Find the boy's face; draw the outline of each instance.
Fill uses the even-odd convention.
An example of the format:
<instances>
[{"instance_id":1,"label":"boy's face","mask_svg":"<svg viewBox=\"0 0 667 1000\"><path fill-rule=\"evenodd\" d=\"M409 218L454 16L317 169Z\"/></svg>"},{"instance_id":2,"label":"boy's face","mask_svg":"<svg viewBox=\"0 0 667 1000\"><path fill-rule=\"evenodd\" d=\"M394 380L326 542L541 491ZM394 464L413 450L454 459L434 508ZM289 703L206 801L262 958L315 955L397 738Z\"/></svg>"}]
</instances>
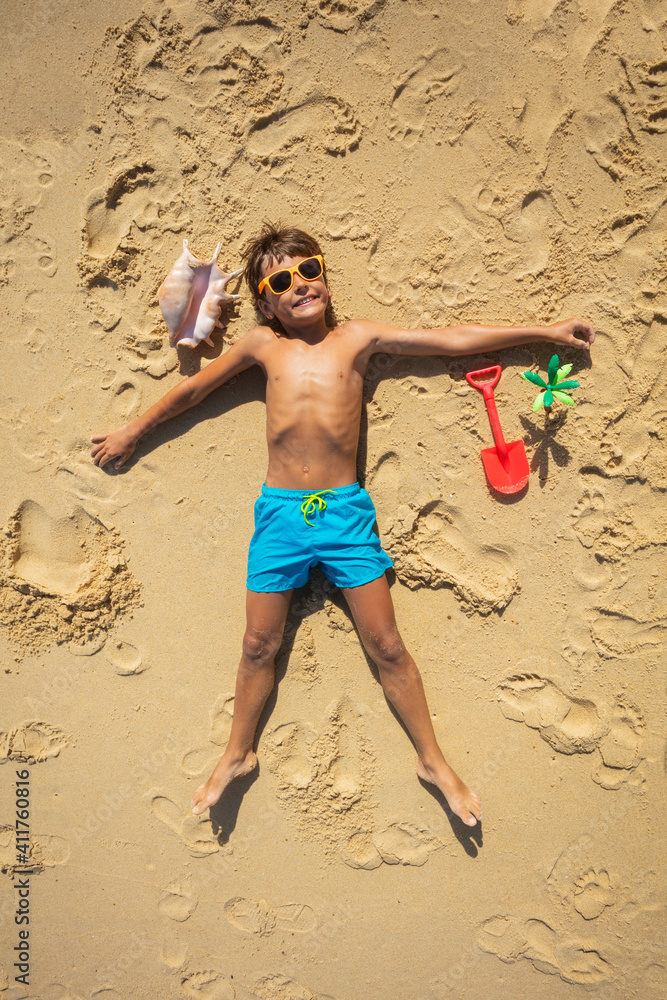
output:
<instances>
[{"instance_id":1,"label":"boy's face","mask_svg":"<svg viewBox=\"0 0 667 1000\"><path fill-rule=\"evenodd\" d=\"M298 272L294 270L292 288L280 295L275 294L266 285L258 302L259 307L264 315L269 319L277 318L285 328L310 325L324 316L329 298L328 288L323 275L313 280L305 280ZM280 269L293 267L308 258L304 256L287 256L279 262L272 258L267 261L262 269L262 278Z\"/></svg>"}]
</instances>

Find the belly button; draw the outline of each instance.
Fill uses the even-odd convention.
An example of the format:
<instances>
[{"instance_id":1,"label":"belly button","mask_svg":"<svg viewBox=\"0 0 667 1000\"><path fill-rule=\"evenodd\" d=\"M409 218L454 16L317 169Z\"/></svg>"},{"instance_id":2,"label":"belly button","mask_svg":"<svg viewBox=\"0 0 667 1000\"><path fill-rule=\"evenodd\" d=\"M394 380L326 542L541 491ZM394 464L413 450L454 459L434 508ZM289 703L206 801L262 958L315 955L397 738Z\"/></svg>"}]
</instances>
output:
<instances>
[{"instance_id":1,"label":"belly button","mask_svg":"<svg viewBox=\"0 0 667 1000\"><path fill-rule=\"evenodd\" d=\"M304 473L308 473L309 471L309 467L307 466L303 466L303 471Z\"/></svg>"}]
</instances>

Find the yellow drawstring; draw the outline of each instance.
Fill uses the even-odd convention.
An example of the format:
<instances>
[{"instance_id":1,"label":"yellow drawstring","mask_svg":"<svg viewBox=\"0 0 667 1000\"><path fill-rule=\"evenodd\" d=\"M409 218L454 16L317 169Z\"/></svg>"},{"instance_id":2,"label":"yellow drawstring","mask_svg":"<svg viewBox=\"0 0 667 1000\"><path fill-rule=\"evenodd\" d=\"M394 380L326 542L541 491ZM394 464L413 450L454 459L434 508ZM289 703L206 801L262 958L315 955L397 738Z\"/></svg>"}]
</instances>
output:
<instances>
[{"instance_id":1,"label":"yellow drawstring","mask_svg":"<svg viewBox=\"0 0 667 1000\"><path fill-rule=\"evenodd\" d=\"M327 506L326 502L320 494L330 492L335 493L335 490L327 489L312 494L304 495L303 502L301 506L301 510L304 516L304 519L309 526L314 526L314 522L309 521L307 517L307 513L314 513L319 510L324 510Z\"/></svg>"}]
</instances>

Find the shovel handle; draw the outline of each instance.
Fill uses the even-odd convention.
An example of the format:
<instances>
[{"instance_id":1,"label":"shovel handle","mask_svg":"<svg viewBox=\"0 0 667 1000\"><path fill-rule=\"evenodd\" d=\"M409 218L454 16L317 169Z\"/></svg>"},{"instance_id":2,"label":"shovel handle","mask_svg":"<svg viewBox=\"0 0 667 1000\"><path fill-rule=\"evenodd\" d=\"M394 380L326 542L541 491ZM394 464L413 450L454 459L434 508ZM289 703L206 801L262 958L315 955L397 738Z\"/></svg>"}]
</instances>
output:
<instances>
[{"instance_id":1,"label":"shovel handle","mask_svg":"<svg viewBox=\"0 0 667 1000\"><path fill-rule=\"evenodd\" d=\"M507 469L509 465L509 461L506 444L501 427L495 401L493 389L499 381L502 369L500 364L483 369L466 373L466 379L472 387L482 392L486 405L490 422L498 453L502 465ZM493 374L491 378L483 382L478 382L473 379L477 376L489 375Z\"/></svg>"},{"instance_id":2,"label":"shovel handle","mask_svg":"<svg viewBox=\"0 0 667 1000\"><path fill-rule=\"evenodd\" d=\"M472 387L482 392L485 399L493 397L493 389L499 381L502 369L500 365L496 365L490 367L466 373L466 379ZM483 382L474 381L474 377L492 374L494 372L493 377Z\"/></svg>"}]
</instances>

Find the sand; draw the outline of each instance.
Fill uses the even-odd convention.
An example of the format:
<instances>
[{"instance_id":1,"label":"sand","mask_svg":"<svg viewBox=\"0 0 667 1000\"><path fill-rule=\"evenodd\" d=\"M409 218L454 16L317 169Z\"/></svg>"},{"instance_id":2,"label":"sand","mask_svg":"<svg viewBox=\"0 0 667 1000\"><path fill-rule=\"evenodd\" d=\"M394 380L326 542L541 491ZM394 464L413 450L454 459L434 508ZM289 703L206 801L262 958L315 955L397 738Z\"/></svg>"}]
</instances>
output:
<instances>
[{"instance_id":1,"label":"sand","mask_svg":"<svg viewBox=\"0 0 667 1000\"><path fill-rule=\"evenodd\" d=\"M72 2L3 0L4 94L0 116L0 347L3 377L0 411L4 472L0 489L0 761L0 994L4 1000L123 1000L140 997L206 1000L492 1000L666 997L664 848L667 417L665 243L667 231L667 14L659 0L503 0L499 3L374 0ZM211 816L191 817L189 801L228 739L241 638L247 548L265 464L263 381L258 369L239 376L197 408L149 434L122 472L91 466L89 435L119 426L217 355L256 321L246 289L213 347L171 350L156 291L185 239L203 260L222 239L221 267L236 268L239 248L266 216L294 222L322 239L338 320L364 315L411 328L469 322L544 323L580 314L598 331L592 356L562 351L580 385L574 408L532 413L533 389L517 373L547 370L549 345L510 350L477 361L376 356L367 374L359 475L376 502L379 532L395 563L392 592L403 637L420 665L439 738L452 765L484 798L483 831L463 831L415 776L415 753L384 699L340 597L319 573L295 598L279 663L280 681L260 726L258 771L231 787ZM492 443L481 397L463 379L468 369L500 361L505 369L496 394L507 439L524 439L532 471L527 492L509 499L489 493L478 452ZM15 982L18 892L22 877L30 885L29 986ZM16 853L15 773L30 773L30 847Z\"/></svg>"}]
</instances>

